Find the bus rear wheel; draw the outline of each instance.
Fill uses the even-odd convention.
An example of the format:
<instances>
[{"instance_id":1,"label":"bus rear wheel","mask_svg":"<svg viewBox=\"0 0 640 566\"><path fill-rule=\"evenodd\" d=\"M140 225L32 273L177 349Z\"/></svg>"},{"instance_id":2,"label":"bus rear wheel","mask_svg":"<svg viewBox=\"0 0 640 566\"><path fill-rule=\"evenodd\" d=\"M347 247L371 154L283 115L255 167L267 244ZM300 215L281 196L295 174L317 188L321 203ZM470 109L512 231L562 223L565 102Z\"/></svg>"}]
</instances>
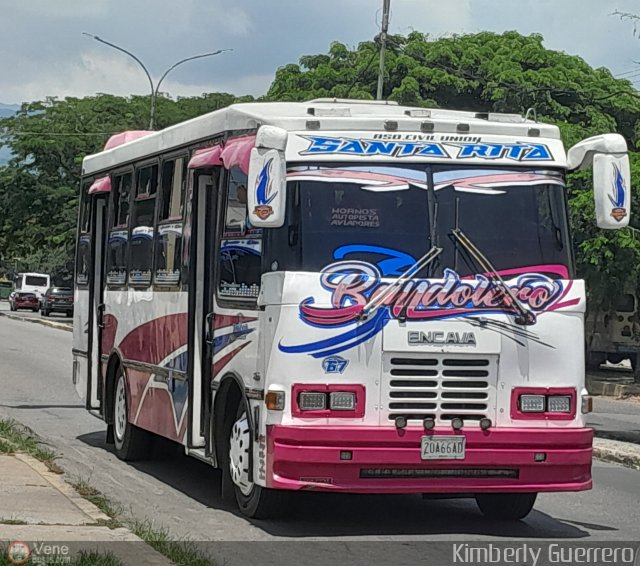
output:
<instances>
[{"instance_id":1,"label":"bus rear wheel","mask_svg":"<svg viewBox=\"0 0 640 566\"><path fill-rule=\"evenodd\" d=\"M114 389L113 406L113 432L115 451L118 458L125 461L133 461L143 459L149 456L151 437L149 433L131 424L129 417L129 411L130 403L127 394L127 388L124 373L120 367L116 376L116 381Z\"/></svg>"},{"instance_id":2,"label":"bus rear wheel","mask_svg":"<svg viewBox=\"0 0 640 566\"><path fill-rule=\"evenodd\" d=\"M527 516L533 508L537 497L537 493L484 493L475 495L477 505L485 516L492 519L505 520L520 520Z\"/></svg>"},{"instance_id":3,"label":"bus rear wheel","mask_svg":"<svg viewBox=\"0 0 640 566\"><path fill-rule=\"evenodd\" d=\"M275 516L283 503L283 494L278 491L265 488L254 483L251 478L250 469L251 458L250 453L252 448L251 435L251 430L244 402L240 401L236 414L236 419L229 428L227 462L227 471L231 478L235 493L235 498L240 511L247 517L259 519L264 519Z\"/></svg>"}]
</instances>

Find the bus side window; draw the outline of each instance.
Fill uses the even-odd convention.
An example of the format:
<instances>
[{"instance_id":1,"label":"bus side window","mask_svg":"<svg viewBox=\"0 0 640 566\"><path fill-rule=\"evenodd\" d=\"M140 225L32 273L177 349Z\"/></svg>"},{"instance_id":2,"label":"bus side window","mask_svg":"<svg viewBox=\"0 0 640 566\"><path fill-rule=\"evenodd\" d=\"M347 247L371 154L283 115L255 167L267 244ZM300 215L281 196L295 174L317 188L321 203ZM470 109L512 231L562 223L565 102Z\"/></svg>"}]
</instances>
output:
<instances>
[{"instance_id":1,"label":"bus side window","mask_svg":"<svg viewBox=\"0 0 640 566\"><path fill-rule=\"evenodd\" d=\"M130 259L129 282L131 286L147 288L151 283L153 255L154 225L158 179L158 164L139 167L136 172L136 187L132 213L132 221L130 237Z\"/></svg>"},{"instance_id":2,"label":"bus side window","mask_svg":"<svg viewBox=\"0 0 640 566\"><path fill-rule=\"evenodd\" d=\"M237 299L250 299L255 300L258 296L260 287L261 269L262 235L261 230L252 229L247 223L247 203L246 196L247 176L238 168L234 168L230 171L224 216L224 229L220 249L220 265L219 294L220 298Z\"/></svg>"},{"instance_id":3,"label":"bus side window","mask_svg":"<svg viewBox=\"0 0 640 566\"><path fill-rule=\"evenodd\" d=\"M91 198L88 193L91 183L86 181L82 186L81 199L79 209L79 224L80 228L78 236L76 251L76 282L78 286L86 286L89 281L89 273L91 265L91 252L90 247L91 239L90 235L91 229Z\"/></svg>"},{"instance_id":4,"label":"bus side window","mask_svg":"<svg viewBox=\"0 0 640 566\"><path fill-rule=\"evenodd\" d=\"M129 218L130 197L132 182L132 173L126 173L124 174L115 176L113 185L114 187L113 201L112 227L118 227L127 226Z\"/></svg>"},{"instance_id":5,"label":"bus side window","mask_svg":"<svg viewBox=\"0 0 640 566\"><path fill-rule=\"evenodd\" d=\"M165 288L176 287L180 285L182 266L183 209L185 196L187 173L187 160L184 156L171 160L165 161L162 166L160 199L158 225L155 237L155 260L154 283L158 288Z\"/></svg>"},{"instance_id":6,"label":"bus side window","mask_svg":"<svg viewBox=\"0 0 640 566\"><path fill-rule=\"evenodd\" d=\"M127 259L128 253L129 231L128 232L131 191L132 191L133 176L130 171L122 174L114 175L112 184L113 188L111 197L110 228L107 246L106 271L106 284L110 287L121 287L127 285L128 275Z\"/></svg>"}]
</instances>

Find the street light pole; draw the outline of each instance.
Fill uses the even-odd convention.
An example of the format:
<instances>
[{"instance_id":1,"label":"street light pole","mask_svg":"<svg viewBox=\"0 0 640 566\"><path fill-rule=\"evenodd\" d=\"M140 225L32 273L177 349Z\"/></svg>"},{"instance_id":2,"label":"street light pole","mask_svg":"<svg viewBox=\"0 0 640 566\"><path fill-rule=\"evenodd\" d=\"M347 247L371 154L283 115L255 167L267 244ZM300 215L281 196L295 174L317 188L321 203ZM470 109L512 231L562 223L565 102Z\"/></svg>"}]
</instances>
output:
<instances>
[{"instance_id":1,"label":"street light pole","mask_svg":"<svg viewBox=\"0 0 640 566\"><path fill-rule=\"evenodd\" d=\"M380 51L379 70L377 88L377 100L381 100L383 93L385 51L389 24L390 10L390 0L383 0L383 12L380 39Z\"/></svg>"},{"instance_id":2,"label":"street light pole","mask_svg":"<svg viewBox=\"0 0 640 566\"><path fill-rule=\"evenodd\" d=\"M160 85L169 73L178 66L186 62L196 59L213 56L228 51L232 51L232 49L223 49L212 52L192 56L181 60L175 63L166 70L158 81L156 85L154 85L151 75L141 60L132 53L121 47L105 40L96 35L83 32L83 35L90 37L97 41L124 53L132 58L138 63L145 73L149 82L151 95L150 104L150 118L149 129L154 131L155 123L156 102L159 92Z\"/></svg>"}]
</instances>

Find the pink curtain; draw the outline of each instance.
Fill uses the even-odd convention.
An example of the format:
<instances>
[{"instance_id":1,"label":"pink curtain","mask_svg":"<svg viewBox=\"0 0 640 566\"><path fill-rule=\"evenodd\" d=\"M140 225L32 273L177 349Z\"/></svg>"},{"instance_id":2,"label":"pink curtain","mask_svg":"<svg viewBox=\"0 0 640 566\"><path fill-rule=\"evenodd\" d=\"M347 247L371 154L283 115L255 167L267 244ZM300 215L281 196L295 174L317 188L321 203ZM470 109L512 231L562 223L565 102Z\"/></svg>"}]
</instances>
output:
<instances>
[{"instance_id":1,"label":"pink curtain","mask_svg":"<svg viewBox=\"0 0 640 566\"><path fill-rule=\"evenodd\" d=\"M89 194L93 195L94 194L98 194L109 193L111 190L111 180L109 176L106 176L95 180L89 189Z\"/></svg>"}]
</instances>

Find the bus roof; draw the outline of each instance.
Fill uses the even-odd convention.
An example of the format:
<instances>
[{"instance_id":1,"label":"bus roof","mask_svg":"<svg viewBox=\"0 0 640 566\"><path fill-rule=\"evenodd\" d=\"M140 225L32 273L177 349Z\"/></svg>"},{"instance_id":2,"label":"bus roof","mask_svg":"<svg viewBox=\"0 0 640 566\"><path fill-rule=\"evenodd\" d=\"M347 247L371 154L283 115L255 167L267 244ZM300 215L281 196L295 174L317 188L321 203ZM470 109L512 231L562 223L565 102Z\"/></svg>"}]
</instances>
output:
<instances>
[{"instance_id":1,"label":"bus roof","mask_svg":"<svg viewBox=\"0 0 640 566\"><path fill-rule=\"evenodd\" d=\"M141 159L208 140L226 133L255 132L259 126L267 124L280 127L291 132L311 132L316 135L323 131L362 131L383 132L388 131L442 133L467 136L480 135L532 137L560 140L559 129L554 125L538 123L514 114L497 114L400 106L392 102L331 99L317 99L306 102L260 102L236 104L143 136L138 131L136 136L118 135L124 143L86 157L83 161L83 175L93 175Z\"/></svg>"}]
</instances>

